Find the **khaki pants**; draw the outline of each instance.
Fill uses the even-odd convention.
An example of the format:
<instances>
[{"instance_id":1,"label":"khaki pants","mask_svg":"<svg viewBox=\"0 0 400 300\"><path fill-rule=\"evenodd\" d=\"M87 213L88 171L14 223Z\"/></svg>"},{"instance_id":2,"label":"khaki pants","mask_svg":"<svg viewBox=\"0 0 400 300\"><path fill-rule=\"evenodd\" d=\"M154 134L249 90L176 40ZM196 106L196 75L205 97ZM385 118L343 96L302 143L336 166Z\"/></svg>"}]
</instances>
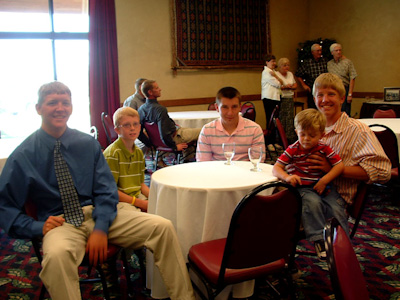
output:
<instances>
[{"instance_id":1,"label":"khaki pants","mask_svg":"<svg viewBox=\"0 0 400 300\"><path fill-rule=\"evenodd\" d=\"M132 206L126 203L119 203L117 216L108 230L108 242L126 248L138 249L144 246L154 254L155 264L159 269L171 299L195 299L192 287L174 227L170 221L155 215L139 212ZM88 237L93 230L95 223L92 217L93 206L87 206L83 208L85 219L82 225L78 228L66 223L48 232L43 239L43 255L42 269L40 276L53 300L70 300L81 299L79 284L78 268L85 254L85 249Z\"/></svg>"},{"instance_id":2,"label":"khaki pants","mask_svg":"<svg viewBox=\"0 0 400 300\"><path fill-rule=\"evenodd\" d=\"M172 139L174 140L176 144L185 143L189 143L193 141L197 141L200 133L201 132L201 128L178 128L178 129L174 138ZM196 147L189 147L183 151L183 158L186 160L191 158L195 156Z\"/></svg>"}]
</instances>

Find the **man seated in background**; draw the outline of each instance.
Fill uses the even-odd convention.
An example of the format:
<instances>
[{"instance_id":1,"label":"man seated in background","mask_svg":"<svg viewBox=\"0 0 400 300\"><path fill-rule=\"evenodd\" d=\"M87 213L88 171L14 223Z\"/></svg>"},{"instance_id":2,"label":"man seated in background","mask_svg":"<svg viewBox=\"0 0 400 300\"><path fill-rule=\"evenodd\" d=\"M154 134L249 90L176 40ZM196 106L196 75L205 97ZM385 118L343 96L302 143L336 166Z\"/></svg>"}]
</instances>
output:
<instances>
[{"instance_id":1,"label":"man seated in background","mask_svg":"<svg viewBox=\"0 0 400 300\"><path fill-rule=\"evenodd\" d=\"M145 97L142 92L141 89L142 84L146 79L142 78L138 78L135 83L135 88L136 90L134 94L130 96L124 101L123 106L126 107L130 107L136 110L138 110L140 106L144 104L145 102ZM140 149L141 149L145 155L148 149L144 143L138 139L136 139L135 142L136 146Z\"/></svg>"},{"instance_id":2,"label":"man seated in background","mask_svg":"<svg viewBox=\"0 0 400 300\"><path fill-rule=\"evenodd\" d=\"M183 128L179 126L169 117L167 108L159 104L157 100L161 95L161 90L156 81L152 80L145 80L142 85L142 91L146 98L146 103L140 107L138 111L142 128L139 137L139 139L147 145L150 146L149 138L143 132L145 122L157 124L160 132L162 141L169 147L177 151L184 151L183 155L185 159L189 159L192 149L188 148L188 143L197 141L201 128Z\"/></svg>"},{"instance_id":3,"label":"man seated in background","mask_svg":"<svg viewBox=\"0 0 400 300\"><path fill-rule=\"evenodd\" d=\"M263 132L260 126L256 123L239 115L240 108L241 95L238 90L232 87L224 87L218 91L216 98L215 106L221 117L203 126L199 137L196 154L196 161L226 160L222 147L222 143L235 143L235 152L233 160L249 160L248 155L248 148L255 146L262 147L263 155L261 162L265 161L265 145Z\"/></svg>"},{"instance_id":4,"label":"man seated in background","mask_svg":"<svg viewBox=\"0 0 400 300\"><path fill-rule=\"evenodd\" d=\"M108 242L130 250L145 247L154 253L155 265L159 268L171 299L195 299L189 276L175 230L171 222L161 217L140 212L127 203L118 202L117 186L103 155L100 144L88 134L67 127L67 122L72 112L71 92L68 87L59 82L52 82L42 86L39 90L39 99L35 109L42 119L41 128L28 137L9 157L0 178L0 227L13 238L31 239L37 237L42 237L43 260L40 276L52 299L81 299L78 270L86 252L92 265L106 261ZM24 206L28 200L36 207L37 220L24 213Z\"/></svg>"},{"instance_id":5,"label":"man seated in background","mask_svg":"<svg viewBox=\"0 0 400 300\"><path fill-rule=\"evenodd\" d=\"M142 92L141 89L142 83L147 79L142 78L138 78L135 83L135 88L136 90L134 94L130 96L124 101L123 106L126 107L130 107L136 110L138 110L139 107L145 103L145 97Z\"/></svg>"}]
</instances>

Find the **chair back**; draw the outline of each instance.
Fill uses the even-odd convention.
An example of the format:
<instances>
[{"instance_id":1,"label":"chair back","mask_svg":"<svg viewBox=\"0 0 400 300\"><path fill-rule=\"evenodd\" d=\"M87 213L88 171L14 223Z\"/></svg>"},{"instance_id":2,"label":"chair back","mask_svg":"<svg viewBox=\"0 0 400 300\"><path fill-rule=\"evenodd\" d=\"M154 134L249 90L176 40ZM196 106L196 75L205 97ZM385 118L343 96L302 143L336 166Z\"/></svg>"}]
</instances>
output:
<instances>
[{"instance_id":1,"label":"chair back","mask_svg":"<svg viewBox=\"0 0 400 300\"><path fill-rule=\"evenodd\" d=\"M364 210L368 195L369 191L370 185L365 182L361 181L357 188L357 192L353 200L352 204L348 206L347 211L350 216L355 220L354 223L353 227L350 234L350 237L353 238L356 232Z\"/></svg>"},{"instance_id":2,"label":"chair back","mask_svg":"<svg viewBox=\"0 0 400 300\"><path fill-rule=\"evenodd\" d=\"M279 118L275 118L275 125L280 138L282 143L283 148L286 149L287 149L289 145L286 135L285 131Z\"/></svg>"},{"instance_id":3,"label":"chair back","mask_svg":"<svg viewBox=\"0 0 400 300\"><path fill-rule=\"evenodd\" d=\"M333 290L337 299L350 300L368 300L369 296L366 283L356 255L350 240L345 232L336 219L332 217L327 223L324 229L324 233L325 245L327 253L327 261Z\"/></svg>"},{"instance_id":4,"label":"chair back","mask_svg":"<svg viewBox=\"0 0 400 300\"><path fill-rule=\"evenodd\" d=\"M275 136L276 129L275 131L275 126L274 119L278 117L279 110L279 106L277 104L271 115L270 119L267 124L267 128L268 129L264 130L264 136L265 144L267 145L273 143L275 139L274 134ZM267 147L267 151L269 151Z\"/></svg>"},{"instance_id":5,"label":"chair back","mask_svg":"<svg viewBox=\"0 0 400 300\"><path fill-rule=\"evenodd\" d=\"M223 282L226 268L233 269L238 269L251 268L278 261L282 264L288 263L290 269L294 261L297 237L300 225L302 201L301 197L296 189L286 183L278 182L264 184L256 188L246 195L237 206L232 216L223 256L219 277L218 281ZM274 190L282 187L285 189L267 196L260 194L264 190Z\"/></svg>"},{"instance_id":6,"label":"chair back","mask_svg":"<svg viewBox=\"0 0 400 300\"><path fill-rule=\"evenodd\" d=\"M215 106L216 102L215 101L211 103L208 105L208 110L216 110Z\"/></svg>"},{"instance_id":7,"label":"chair back","mask_svg":"<svg viewBox=\"0 0 400 300\"><path fill-rule=\"evenodd\" d=\"M397 118L396 113L394 110L387 106L381 106L374 112L373 117L374 118Z\"/></svg>"},{"instance_id":8,"label":"chair back","mask_svg":"<svg viewBox=\"0 0 400 300\"><path fill-rule=\"evenodd\" d=\"M253 103L249 101L248 101L244 103L243 103L241 107L241 112L243 117L249 119L253 121L255 121L256 117L256 112L255 107Z\"/></svg>"},{"instance_id":9,"label":"chair back","mask_svg":"<svg viewBox=\"0 0 400 300\"><path fill-rule=\"evenodd\" d=\"M378 124L373 124L369 126L372 130L373 130L383 149L390 160L392 165L392 170L397 168L398 170L399 166L399 154L397 138L395 133L388 127L384 125Z\"/></svg>"},{"instance_id":10,"label":"chair back","mask_svg":"<svg viewBox=\"0 0 400 300\"><path fill-rule=\"evenodd\" d=\"M91 126L89 132L89 134L93 136L97 141L98 138L98 131L96 127L97 126Z\"/></svg>"},{"instance_id":11,"label":"chair back","mask_svg":"<svg viewBox=\"0 0 400 300\"><path fill-rule=\"evenodd\" d=\"M270 119L268 123L268 128L274 127L275 126L274 121L274 119L278 118L279 112L279 107L277 104L272 112Z\"/></svg>"},{"instance_id":12,"label":"chair back","mask_svg":"<svg viewBox=\"0 0 400 300\"><path fill-rule=\"evenodd\" d=\"M158 124L154 122L145 122L144 125L144 127L148 135L150 141L154 147L159 148L161 149L159 150L165 149L165 151L170 150L172 149L166 145L162 139L161 136L159 129Z\"/></svg>"},{"instance_id":13,"label":"chair back","mask_svg":"<svg viewBox=\"0 0 400 300\"><path fill-rule=\"evenodd\" d=\"M118 134L115 132L114 127L113 121L111 117L107 114L104 112L102 112L101 117L103 127L106 135L107 145L107 146L114 142L118 137Z\"/></svg>"}]
</instances>

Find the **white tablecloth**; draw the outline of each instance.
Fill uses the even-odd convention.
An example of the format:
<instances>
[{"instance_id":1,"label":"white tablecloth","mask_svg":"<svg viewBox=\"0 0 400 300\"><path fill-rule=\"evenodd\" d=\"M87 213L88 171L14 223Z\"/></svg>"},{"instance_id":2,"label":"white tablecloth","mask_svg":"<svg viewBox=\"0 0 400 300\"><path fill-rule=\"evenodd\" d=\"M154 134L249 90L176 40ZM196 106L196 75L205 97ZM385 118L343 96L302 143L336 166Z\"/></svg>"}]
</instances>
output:
<instances>
[{"instance_id":1,"label":"white tablecloth","mask_svg":"<svg viewBox=\"0 0 400 300\"><path fill-rule=\"evenodd\" d=\"M400 154L400 118L371 118L369 119L359 119L359 120L367 125L378 124L384 125L388 127L396 134L397 138L399 151L399 156Z\"/></svg>"},{"instance_id":2,"label":"white tablecloth","mask_svg":"<svg viewBox=\"0 0 400 300\"><path fill-rule=\"evenodd\" d=\"M226 237L228 232L231 217L236 206L244 196L254 188L264 183L277 180L272 174L272 165L260 164L261 172L250 172L252 166L251 162L235 161L233 165L225 165L223 161L215 161L211 162L198 162L182 164L164 168L157 171L152 175L149 199L148 212L159 215L171 220L176 230L185 260L190 247L194 244L205 241ZM152 289L152 296L156 298L164 298L168 295L163 293L163 284L157 270L153 269L151 261L147 267L148 277L148 287Z\"/></svg>"},{"instance_id":3,"label":"white tablecloth","mask_svg":"<svg viewBox=\"0 0 400 300\"><path fill-rule=\"evenodd\" d=\"M191 128L201 128L206 124L218 118L219 118L219 113L216 111L182 111L180 112L170 112L168 113L171 119L172 119L176 122L175 123L182 127Z\"/></svg>"},{"instance_id":4,"label":"white tablecloth","mask_svg":"<svg viewBox=\"0 0 400 300\"><path fill-rule=\"evenodd\" d=\"M11 139L0 139L0 175L5 164L7 159L9 156L14 150L23 140L22 138L15 138Z\"/></svg>"}]
</instances>

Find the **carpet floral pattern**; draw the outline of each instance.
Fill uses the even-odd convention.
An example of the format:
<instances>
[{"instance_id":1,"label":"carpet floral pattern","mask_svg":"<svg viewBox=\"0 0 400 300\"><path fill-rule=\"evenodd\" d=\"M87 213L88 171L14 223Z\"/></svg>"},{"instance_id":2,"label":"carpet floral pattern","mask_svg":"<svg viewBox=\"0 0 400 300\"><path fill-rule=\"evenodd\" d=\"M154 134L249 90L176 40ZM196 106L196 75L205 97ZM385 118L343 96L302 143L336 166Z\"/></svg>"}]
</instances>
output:
<instances>
[{"instance_id":1,"label":"carpet floral pattern","mask_svg":"<svg viewBox=\"0 0 400 300\"><path fill-rule=\"evenodd\" d=\"M377 190L370 197L357 233L352 242L367 281L370 298L374 300L388 299L393 300L400 300L400 207L398 201L393 203L390 199L380 197L383 191ZM37 299L40 292L41 282L38 275L40 267L29 242L24 240L11 239L0 229L0 299ZM296 280L298 299L335 299L331 288L327 265L325 262L320 262L316 257L300 255L295 259L301 273ZM134 287L135 293L135 299L142 300L151 299L148 291L144 289L137 260L131 263L132 267L131 283ZM100 284L82 285L83 299L102 299L102 289ZM125 277L121 275L120 289L121 299L126 299L126 284ZM251 299L273 299L267 290L252 297ZM312 245L305 241L297 247L312 250Z\"/></svg>"}]
</instances>

